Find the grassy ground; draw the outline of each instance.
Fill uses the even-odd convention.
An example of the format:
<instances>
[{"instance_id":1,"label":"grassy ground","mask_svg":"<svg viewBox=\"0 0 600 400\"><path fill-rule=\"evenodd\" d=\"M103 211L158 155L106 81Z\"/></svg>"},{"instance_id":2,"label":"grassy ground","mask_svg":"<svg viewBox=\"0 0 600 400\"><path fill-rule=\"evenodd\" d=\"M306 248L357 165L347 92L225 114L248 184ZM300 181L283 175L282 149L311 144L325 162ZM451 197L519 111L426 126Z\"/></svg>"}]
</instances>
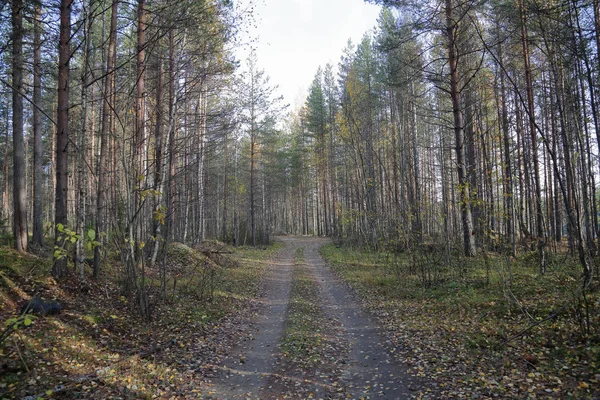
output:
<instances>
[{"instance_id":1,"label":"grassy ground","mask_svg":"<svg viewBox=\"0 0 600 400\"><path fill-rule=\"evenodd\" d=\"M301 266L304 261L303 248L298 248L294 256L295 265L293 271L293 280L288 311L287 325L281 345L280 350L284 356L294 360L305 368L314 366L322 358L318 351L322 348L323 332L325 321L324 316L316 300L320 297L313 277Z\"/></svg>"},{"instance_id":2,"label":"grassy ground","mask_svg":"<svg viewBox=\"0 0 600 400\"><path fill-rule=\"evenodd\" d=\"M193 398L199 395L204 377L220 361L221 355L234 345L247 327L247 319L257 306L255 300L260 290L260 279L264 266L263 261L272 256L278 247L274 246L265 250L253 249L235 249L221 265L204 260L205 264L195 264L220 270L214 276L211 296L197 291L201 284L199 272L186 270L185 256L180 266L172 265L174 278L168 285L169 300L160 300L160 289L152 286L150 294L152 320L146 323L137 317L135 299L123 296L117 281L118 264L102 281L81 283L74 275L57 285L48 275L49 267L47 260L30 256L23 257L6 248L0 248L0 323L15 316L19 303L33 295L59 299L64 306L61 315L35 318L31 327L18 330L0 345L0 398L64 399L75 398L109 399L114 398ZM197 261L206 258L181 245L178 250Z\"/></svg>"},{"instance_id":3,"label":"grassy ground","mask_svg":"<svg viewBox=\"0 0 600 400\"><path fill-rule=\"evenodd\" d=\"M371 253L328 245L321 250L324 257L340 276L354 287L366 304L377 316L395 345L399 358L406 360L413 373L438 381L443 398L554 398L575 399L600 398L600 308L598 290L587 297L590 327L586 327L586 316L582 309L577 267L564 258L552 260L548 272L542 276L538 274L534 255L527 254L516 261L492 255L473 260L455 260L452 267L444 267L437 254L395 257L384 253Z\"/></svg>"}]
</instances>

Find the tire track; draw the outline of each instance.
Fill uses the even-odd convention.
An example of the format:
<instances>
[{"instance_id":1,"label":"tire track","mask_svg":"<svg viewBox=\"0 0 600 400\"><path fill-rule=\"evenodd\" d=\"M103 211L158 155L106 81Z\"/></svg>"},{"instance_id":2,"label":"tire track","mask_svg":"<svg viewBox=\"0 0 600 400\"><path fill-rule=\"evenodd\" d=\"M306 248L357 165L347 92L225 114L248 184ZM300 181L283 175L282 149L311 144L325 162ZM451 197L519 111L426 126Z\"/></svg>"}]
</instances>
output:
<instances>
[{"instance_id":1,"label":"tire track","mask_svg":"<svg viewBox=\"0 0 600 400\"><path fill-rule=\"evenodd\" d=\"M308 243L304 243L306 262L320 285L325 302L323 308L327 314L340 320L344 329L350 348L350 361L342 377L345 387L345 391L354 399L392 399L396 400L413 398L413 390L418 386L407 372L407 368L393 358L384 345L385 341L378 333L374 321L360 308L354 294L326 266L319 253L320 247L329 241L315 238Z\"/></svg>"},{"instance_id":2,"label":"tire track","mask_svg":"<svg viewBox=\"0 0 600 400\"><path fill-rule=\"evenodd\" d=\"M205 394L205 399L305 399L308 392L315 392L311 398L388 399L397 400L415 398L415 389L422 388L422 382L407 373L407 368L386 350L384 338L380 336L373 320L361 308L354 294L325 264L319 253L320 246L328 243L328 239L299 237L282 237L285 246L269 265L263 291L264 307L256 322L257 332L253 340L246 341L218 370L212 385ZM331 324L330 331L339 343L338 360L333 362L336 368L318 367L309 375L293 370L294 364L282 360L278 345L283 337L288 311L295 250L304 247L304 261L301 266L315 281L319 292L314 301L318 303L325 319Z\"/></svg>"},{"instance_id":3,"label":"tire track","mask_svg":"<svg viewBox=\"0 0 600 400\"><path fill-rule=\"evenodd\" d=\"M298 244L293 239L287 238L280 238L286 245L268 265L267 275L263 289L263 309L256 322L256 335L237 350L217 372L210 388L205 393L207 399L261 399L260 391L269 376L276 370L275 357L277 350L277 345L283 333L287 312L291 283L294 252Z\"/></svg>"}]
</instances>

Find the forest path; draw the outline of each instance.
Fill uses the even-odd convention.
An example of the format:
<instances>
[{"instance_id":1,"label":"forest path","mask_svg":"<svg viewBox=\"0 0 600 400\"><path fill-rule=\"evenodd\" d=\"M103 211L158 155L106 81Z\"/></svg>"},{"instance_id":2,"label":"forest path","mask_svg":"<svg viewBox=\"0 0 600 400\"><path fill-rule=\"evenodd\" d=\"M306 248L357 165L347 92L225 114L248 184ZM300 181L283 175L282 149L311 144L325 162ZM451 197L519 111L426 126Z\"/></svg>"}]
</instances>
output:
<instances>
[{"instance_id":1,"label":"forest path","mask_svg":"<svg viewBox=\"0 0 600 400\"><path fill-rule=\"evenodd\" d=\"M406 372L407 368L396 361L386 348L384 338L378 333L375 322L359 305L354 293L326 266L319 252L320 247L329 242L325 239L312 238L304 246L304 255L306 263L319 284L323 302L322 307L327 317L338 319L341 323L345 337L349 345L349 361L342 377L342 383L345 387L345 391L353 399L405 399L412 398L411 392L418 386Z\"/></svg>"},{"instance_id":2,"label":"forest path","mask_svg":"<svg viewBox=\"0 0 600 400\"><path fill-rule=\"evenodd\" d=\"M275 369L277 345L284 332L285 323L292 279L292 271L296 246L293 240L284 239L285 246L271 261L267 261L267 272L263 288L262 309L255 322L256 334L241 344L220 368L205 398L210 399L260 399L260 390L265 383L266 379Z\"/></svg>"},{"instance_id":3,"label":"forest path","mask_svg":"<svg viewBox=\"0 0 600 400\"><path fill-rule=\"evenodd\" d=\"M320 247L327 243L328 239L303 237L280 237L285 246L270 264L264 287L264 307L258 318L256 335L250 340L243 343L215 377L214 384L206 398L213 399L298 399L309 398L308 392L311 398L394 399L411 399L411 378L406 372L406 367L397 362L385 348L383 339L378 333L373 320L362 310L350 289L334 275L324 263L319 253ZM313 371L313 379L303 379L301 370L296 377L293 363L286 362L278 352L278 344L284 335L294 268L294 254L302 248L304 257L300 267L310 274L318 289L318 296L314 300L323 315L335 328L331 329L345 351L335 363L337 367L326 372Z\"/></svg>"}]
</instances>

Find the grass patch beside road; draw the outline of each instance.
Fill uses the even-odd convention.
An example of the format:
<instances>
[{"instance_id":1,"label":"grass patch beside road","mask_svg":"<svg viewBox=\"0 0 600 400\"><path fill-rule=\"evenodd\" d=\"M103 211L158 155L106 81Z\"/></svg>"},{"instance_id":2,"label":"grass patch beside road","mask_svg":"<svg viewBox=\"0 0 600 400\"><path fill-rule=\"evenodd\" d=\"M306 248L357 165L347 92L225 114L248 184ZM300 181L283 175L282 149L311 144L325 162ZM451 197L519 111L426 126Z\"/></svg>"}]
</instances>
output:
<instances>
[{"instance_id":1,"label":"grass patch beside road","mask_svg":"<svg viewBox=\"0 0 600 400\"><path fill-rule=\"evenodd\" d=\"M557 259L551 264L547 274L539 276L535 262L528 253L518 260L507 260L497 255L472 259L454 260L452 265L445 265L432 255L394 256L384 253L367 252L328 245L322 249L323 256L336 272L356 290L369 308L378 316L400 359L407 363L415 374L428 377L439 382L443 397L452 398L496 397L501 398L575 398L588 399L600 397L600 325L598 307L600 297L597 291L586 296L593 313L589 316L593 332L582 331L581 325L585 320L579 298L579 272L577 266Z\"/></svg>"}]
</instances>

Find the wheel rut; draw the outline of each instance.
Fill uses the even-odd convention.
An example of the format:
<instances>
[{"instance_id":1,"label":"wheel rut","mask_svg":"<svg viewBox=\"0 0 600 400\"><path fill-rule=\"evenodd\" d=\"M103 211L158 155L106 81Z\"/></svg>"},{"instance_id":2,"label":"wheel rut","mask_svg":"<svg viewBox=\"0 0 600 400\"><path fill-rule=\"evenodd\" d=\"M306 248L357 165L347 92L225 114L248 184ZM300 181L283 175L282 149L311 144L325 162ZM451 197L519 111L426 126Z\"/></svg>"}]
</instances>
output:
<instances>
[{"instance_id":1,"label":"wheel rut","mask_svg":"<svg viewBox=\"0 0 600 400\"><path fill-rule=\"evenodd\" d=\"M205 399L261 399L260 391L269 375L276 371L275 358L277 350L277 345L283 333L287 311L291 284L294 251L296 247L293 241L289 241L284 238L285 246L267 266L267 275L263 287L262 310L255 322L256 333L242 344L218 369L212 385L206 392Z\"/></svg>"},{"instance_id":2,"label":"wheel rut","mask_svg":"<svg viewBox=\"0 0 600 400\"><path fill-rule=\"evenodd\" d=\"M370 316L361 309L354 293L329 270L319 253L320 247L328 241L314 239L305 246L305 255L306 261L320 286L323 299L323 308L327 315L337 318L341 323L349 349L349 361L341 379L346 393L353 399L408 399L413 397L414 391L419 385L407 372L407 368L395 359L389 352L385 346L385 340L378 332L376 325Z\"/></svg>"},{"instance_id":3,"label":"wheel rut","mask_svg":"<svg viewBox=\"0 0 600 400\"><path fill-rule=\"evenodd\" d=\"M279 239L286 245L268 266L268 273L264 284L263 307L256 324L257 332L250 340L245 341L218 371L206 399L342 399L407 399L415 397L416 389L422 385L407 373L407 368L394 358L387 349L385 340L379 334L373 319L360 307L355 295L325 264L319 253L320 246L328 243L327 239L299 237L283 237ZM321 352L326 359L313 365L312 370L306 371L306 366L286 357L279 352L279 346L286 333L287 320L294 268L309 276L316 287L315 298L311 300L318 306L320 317L324 322L322 345L328 347ZM299 248L303 248L304 260L294 267L294 254Z\"/></svg>"}]
</instances>

